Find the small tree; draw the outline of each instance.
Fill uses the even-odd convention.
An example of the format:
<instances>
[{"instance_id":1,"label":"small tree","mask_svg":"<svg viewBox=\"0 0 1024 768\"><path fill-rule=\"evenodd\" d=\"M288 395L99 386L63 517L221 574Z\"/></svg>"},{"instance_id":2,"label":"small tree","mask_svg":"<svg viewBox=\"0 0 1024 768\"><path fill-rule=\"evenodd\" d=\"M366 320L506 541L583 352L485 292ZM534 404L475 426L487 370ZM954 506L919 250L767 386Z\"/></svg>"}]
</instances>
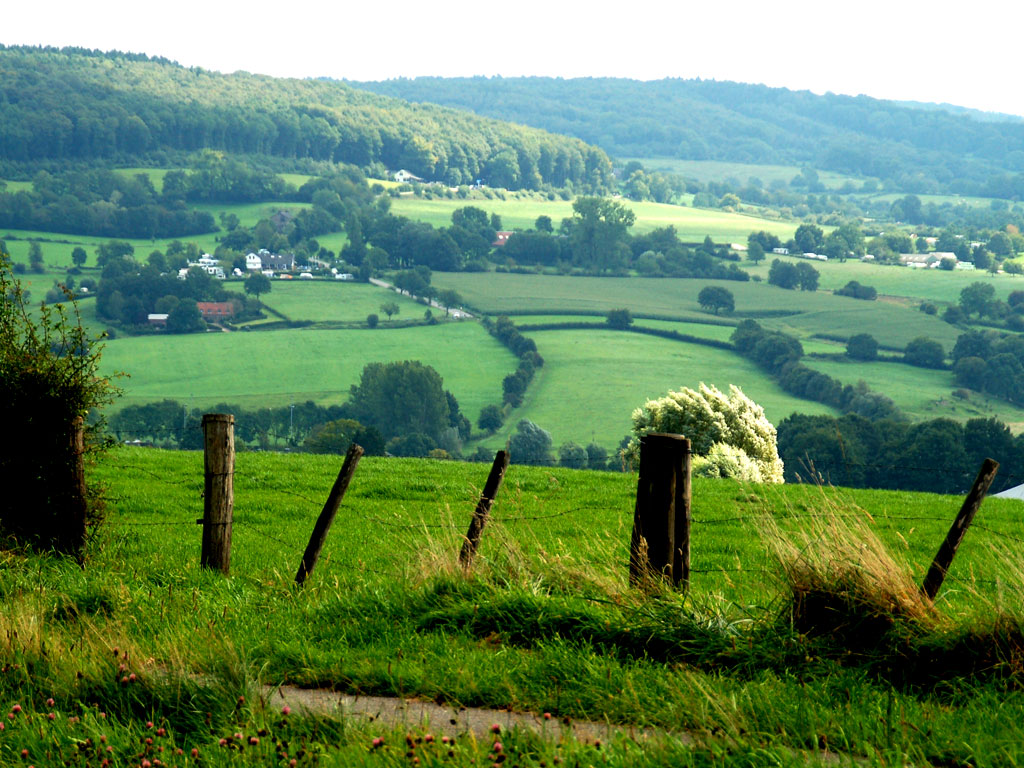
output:
<instances>
[{"instance_id":1,"label":"small tree","mask_svg":"<svg viewBox=\"0 0 1024 768\"><path fill-rule=\"evenodd\" d=\"M87 253L85 249L77 245L73 250L71 255L74 265L78 267L84 266L87 260Z\"/></svg>"},{"instance_id":2,"label":"small tree","mask_svg":"<svg viewBox=\"0 0 1024 768\"><path fill-rule=\"evenodd\" d=\"M728 289L718 286L707 286L698 293L698 302L701 307L706 310L712 310L717 316L720 311L731 312L735 309L735 304L733 295Z\"/></svg>"},{"instance_id":3,"label":"small tree","mask_svg":"<svg viewBox=\"0 0 1024 768\"><path fill-rule=\"evenodd\" d=\"M41 273L45 270L43 252L39 243L31 240L28 253L30 269L36 273Z\"/></svg>"},{"instance_id":4,"label":"small tree","mask_svg":"<svg viewBox=\"0 0 1024 768\"><path fill-rule=\"evenodd\" d=\"M607 314L606 321L607 325L616 329L626 329L633 323L633 319L630 310L624 308L610 310Z\"/></svg>"},{"instance_id":5,"label":"small tree","mask_svg":"<svg viewBox=\"0 0 1024 768\"><path fill-rule=\"evenodd\" d=\"M389 323L393 315L400 313L400 308L397 302L384 302L380 307L381 312L387 315Z\"/></svg>"},{"instance_id":6,"label":"small tree","mask_svg":"<svg viewBox=\"0 0 1024 768\"><path fill-rule=\"evenodd\" d=\"M502 426L504 417L502 410L499 406L493 404L484 407L481 411L478 421L478 427L483 431L493 433Z\"/></svg>"},{"instance_id":7,"label":"small tree","mask_svg":"<svg viewBox=\"0 0 1024 768\"><path fill-rule=\"evenodd\" d=\"M909 364L926 368L942 368L944 363L944 350L940 343L929 338L919 336L907 344L904 355L904 360Z\"/></svg>"},{"instance_id":8,"label":"small tree","mask_svg":"<svg viewBox=\"0 0 1024 768\"><path fill-rule=\"evenodd\" d=\"M258 302L261 294L271 292L272 288L272 282L266 275L256 272L247 277L244 284L244 289L247 294L255 296Z\"/></svg>"},{"instance_id":9,"label":"small tree","mask_svg":"<svg viewBox=\"0 0 1024 768\"><path fill-rule=\"evenodd\" d=\"M848 340L846 350L846 355L853 359L865 361L871 361L877 359L878 347L878 342L869 334L863 333L854 335Z\"/></svg>"},{"instance_id":10,"label":"small tree","mask_svg":"<svg viewBox=\"0 0 1024 768\"><path fill-rule=\"evenodd\" d=\"M510 460L518 464L546 465L551 463L551 452L552 440L550 433L541 428L531 421L524 419L517 424L517 430L511 437L509 441Z\"/></svg>"},{"instance_id":11,"label":"small tree","mask_svg":"<svg viewBox=\"0 0 1024 768\"><path fill-rule=\"evenodd\" d=\"M379 318L377 314L372 313L367 316L366 321L369 328L373 329L377 327L379 323Z\"/></svg>"},{"instance_id":12,"label":"small tree","mask_svg":"<svg viewBox=\"0 0 1024 768\"><path fill-rule=\"evenodd\" d=\"M586 449L574 442L570 441L561 445L559 449L559 462L560 466L570 468L581 469L586 467L588 462L588 455Z\"/></svg>"},{"instance_id":13,"label":"small tree","mask_svg":"<svg viewBox=\"0 0 1024 768\"><path fill-rule=\"evenodd\" d=\"M451 307L461 305L463 300L460 294L456 291L452 289L441 289L437 295L437 302L446 309L446 317Z\"/></svg>"}]
</instances>

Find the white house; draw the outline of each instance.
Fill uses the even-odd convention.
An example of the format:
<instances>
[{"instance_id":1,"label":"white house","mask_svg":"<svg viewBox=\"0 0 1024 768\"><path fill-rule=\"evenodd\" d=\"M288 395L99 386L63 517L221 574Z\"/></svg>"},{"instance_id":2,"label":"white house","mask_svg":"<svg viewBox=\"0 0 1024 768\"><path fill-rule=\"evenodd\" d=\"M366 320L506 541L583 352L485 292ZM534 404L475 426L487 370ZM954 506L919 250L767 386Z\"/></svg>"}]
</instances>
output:
<instances>
[{"instance_id":1,"label":"white house","mask_svg":"<svg viewBox=\"0 0 1024 768\"><path fill-rule=\"evenodd\" d=\"M404 169L400 169L393 174L394 181L401 183L416 182L424 182L425 180Z\"/></svg>"},{"instance_id":2,"label":"white house","mask_svg":"<svg viewBox=\"0 0 1024 768\"><path fill-rule=\"evenodd\" d=\"M246 271L258 271L262 270L262 261L259 255L250 252L246 256Z\"/></svg>"}]
</instances>

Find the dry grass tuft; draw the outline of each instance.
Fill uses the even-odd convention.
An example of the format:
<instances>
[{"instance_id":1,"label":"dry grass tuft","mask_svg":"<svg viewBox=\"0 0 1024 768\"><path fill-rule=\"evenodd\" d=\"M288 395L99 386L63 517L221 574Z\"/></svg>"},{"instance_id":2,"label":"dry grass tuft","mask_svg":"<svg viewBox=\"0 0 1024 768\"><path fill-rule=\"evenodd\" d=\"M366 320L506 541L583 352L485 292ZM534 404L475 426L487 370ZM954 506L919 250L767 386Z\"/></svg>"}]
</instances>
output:
<instances>
[{"instance_id":1,"label":"dry grass tuft","mask_svg":"<svg viewBox=\"0 0 1024 768\"><path fill-rule=\"evenodd\" d=\"M809 635L830 635L851 649L874 647L880 644L898 624L934 629L940 620L931 603L921 592L913 577L910 565L887 548L872 529L870 515L862 509L841 503L823 492L813 514L800 516L799 524L783 528L776 517L765 514L762 535L765 543L780 565L784 589L788 597L789 618L797 631Z\"/></svg>"}]
</instances>

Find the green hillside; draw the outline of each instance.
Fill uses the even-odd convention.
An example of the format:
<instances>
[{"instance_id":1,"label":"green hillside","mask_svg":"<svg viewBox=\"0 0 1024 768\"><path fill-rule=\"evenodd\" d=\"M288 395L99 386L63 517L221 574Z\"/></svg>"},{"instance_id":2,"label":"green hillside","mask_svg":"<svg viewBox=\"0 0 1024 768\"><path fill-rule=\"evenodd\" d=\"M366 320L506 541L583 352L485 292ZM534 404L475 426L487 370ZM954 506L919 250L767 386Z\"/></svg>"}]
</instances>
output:
<instances>
[{"instance_id":1,"label":"green hillside","mask_svg":"<svg viewBox=\"0 0 1024 768\"><path fill-rule=\"evenodd\" d=\"M341 83L315 79L279 79L245 73L225 75L146 56L72 49L0 47L0 103L4 103L4 119L0 125L0 178L11 170L41 163L91 163L139 165L144 158L209 149L279 158L295 172L303 162L331 161L392 170L404 168L421 177L458 186L485 176L491 185L516 189L571 185L595 191L609 190L612 181L610 164L604 152L577 140L493 119L479 118L461 111L409 103L364 92Z\"/></svg>"}]
</instances>

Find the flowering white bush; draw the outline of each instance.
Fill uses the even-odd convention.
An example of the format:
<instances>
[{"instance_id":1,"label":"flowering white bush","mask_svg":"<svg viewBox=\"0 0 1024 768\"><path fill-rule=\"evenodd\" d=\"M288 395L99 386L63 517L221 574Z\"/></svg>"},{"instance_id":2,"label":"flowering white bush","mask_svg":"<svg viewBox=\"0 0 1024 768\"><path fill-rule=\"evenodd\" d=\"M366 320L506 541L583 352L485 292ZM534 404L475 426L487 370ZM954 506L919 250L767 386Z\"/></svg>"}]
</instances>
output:
<instances>
[{"instance_id":1,"label":"flowering white bush","mask_svg":"<svg viewBox=\"0 0 1024 768\"><path fill-rule=\"evenodd\" d=\"M708 462L698 462L701 472L769 483L783 483L783 464L778 454L776 429L767 419L762 408L744 395L739 388L731 385L728 395L713 387L701 383L698 391L687 388L647 402L632 413L634 435L626 451L627 457L636 463L639 457L639 437L653 432L682 434L690 440L694 456L707 457Z\"/></svg>"}]
</instances>

